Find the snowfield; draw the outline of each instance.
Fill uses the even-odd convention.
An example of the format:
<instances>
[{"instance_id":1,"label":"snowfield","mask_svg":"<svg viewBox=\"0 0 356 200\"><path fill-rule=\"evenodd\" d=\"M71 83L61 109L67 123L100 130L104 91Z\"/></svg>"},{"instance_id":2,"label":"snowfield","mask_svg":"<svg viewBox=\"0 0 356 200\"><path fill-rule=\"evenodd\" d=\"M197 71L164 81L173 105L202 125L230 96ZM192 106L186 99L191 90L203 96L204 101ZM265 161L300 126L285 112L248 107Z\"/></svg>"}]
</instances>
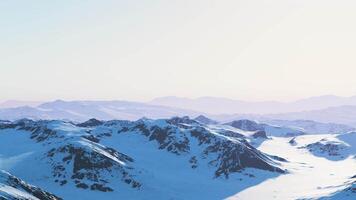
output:
<instances>
[{"instance_id":1,"label":"snowfield","mask_svg":"<svg viewBox=\"0 0 356 200\"><path fill-rule=\"evenodd\" d=\"M289 162L284 164L289 171L288 174L267 180L260 184L246 189L228 198L229 199L279 199L283 200L290 199L318 199L322 197L327 198L327 196L340 192L349 186L350 177L356 174L356 170L355 147L351 146L353 154L345 154L343 160L334 161L325 157L316 156L304 148L299 148L326 138L337 140L337 138L347 138L348 140L343 142L353 145L356 140L354 132L342 135L309 135L297 136L296 141L297 145L293 146L289 142L292 138L282 138L274 137L270 140L266 140L257 148L264 152L286 158ZM330 199L356 199L356 194L354 190L354 193L350 192L342 196L328 197Z\"/></svg>"}]
</instances>

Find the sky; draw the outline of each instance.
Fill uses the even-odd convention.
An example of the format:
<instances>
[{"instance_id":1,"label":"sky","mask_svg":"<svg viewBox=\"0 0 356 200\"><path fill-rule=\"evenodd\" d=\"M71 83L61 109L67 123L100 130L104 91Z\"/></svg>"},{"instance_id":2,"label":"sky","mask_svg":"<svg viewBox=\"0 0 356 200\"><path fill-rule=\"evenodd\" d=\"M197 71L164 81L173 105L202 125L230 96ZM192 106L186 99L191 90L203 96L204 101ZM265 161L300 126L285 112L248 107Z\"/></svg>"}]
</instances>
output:
<instances>
[{"instance_id":1,"label":"sky","mask_svg":"<svg viewBox=\"0 0 356 200\"><path fill-rule=\"evenodd\" d=\"M213 96L247 100L276 100L285 101L305 97L330 94L344 96L356 95L356 1L352 0L208 0L144 0L128 1L116 0L56 1L36 0L32 1L18 0L9 1L3 0L0 4L0 100L14 99L21 100L32 100L121 99L143 101L162 96L175 96L188 97Z\"/></svg>"}]
</instances>

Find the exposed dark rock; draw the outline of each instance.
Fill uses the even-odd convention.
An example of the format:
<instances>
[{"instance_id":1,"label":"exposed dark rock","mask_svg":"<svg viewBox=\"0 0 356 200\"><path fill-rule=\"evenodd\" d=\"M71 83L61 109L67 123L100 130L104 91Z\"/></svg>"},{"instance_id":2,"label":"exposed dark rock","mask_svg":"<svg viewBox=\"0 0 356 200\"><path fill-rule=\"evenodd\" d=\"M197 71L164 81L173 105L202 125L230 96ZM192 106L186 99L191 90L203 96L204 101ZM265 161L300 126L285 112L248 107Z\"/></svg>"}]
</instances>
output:
<instances>
[{"instance_id":1,"label":"exposed dark rock","mask_svg":"<svg viewBox=\"0 0 356 200\"><path fill-rule=\"evenodd\" d=\"M191 157L191 159L189 161L190 165L191 163L191 168L195 169L196 168L198 167L198 161L196 157L197 156L195 156Z\"/></svg>"},{"instance_id":2,"label":"exposed dark rock","mask_svg":"<svg viewBox=\"0 0 356 200\"><path fill-rule=\"evenodd\" d=\"M289 141L289 144L293 145L297 145L296 138L295 137L293 138Z\"/></svg>"},{"instance_id":3,"label":"exposed dark rock","mask_svg":"<svg viewBox=\"0 0 356 200\"><path fill-rule=\"evenodd\" d=\"M109 187L106 187L101 184L98 184L96 183L90 186L91 191L92 190L96 190L104 192L109 192L113 191L113 189Z\"/></svg>"},{"instance_id":4,"label":"exposed dark rock","mask_svg":"<svg viewBox=\"0 0 356 200\"><path fill-rule=\"evenodd\" d=\"M135 126L135 130L139 130L151 140L158 141L160 149L166 149L170 152L177 154L184 152L189 152L190 144L189 140L187 140L187 136L178 128L183 128L188 134L190 131L190 135L198 140L198 145L205 146L205 150L202 153L202 158L205 159L209 157L208 155L213 155L217 156L216 159L210 161L209 163L217 168L215 175L217 177L224 175L228 177L230 173L238 172L245 168L249 167L282 173L286 172L279 168L277 163L274 162L273 159L265 155L253 147L245 140L244 140L242 135L237 135L239 140L235 141L230 140L220 137L218 137L202 126L193 121L188 118L174 118L166 121L173 125L164 128L153 126L150 128L143 123ZM187 124L192 124L195 125L186 127L181 125L180 123ZM194 163L194 159L189 161ZM175 149L178 151L171 151Z\"/></svg>"},{"instance_id":5,"label":"exposed dark rock","mask_svg":"<svg viewBox=\"0 0 356 200\"><path fill-rule=\"evenodd\" d=\"M177 127L173 127L169 126L163 128L158 126L147 127L144 123L140 123L138 124L129 130L132 131L138 131L148 138L151 141L155 141L159 144L159 149L165 149L168 151L178 155L184 153L189 152L189 141L187 137L183 137L178 139L176 136ZM175 123L179 123L175 120L174 121Z\"/></svg>"},{"instance_id":6,"label":"exposed dark rock","mask_svg":"<svg viewBox=\"0 0 356 200\"><path fill-rule=\"evenodd\" d=\"M90 188L89 187L87 184L83 183L78 183L77 185L76 183L76 187L84 189ZM78 180L77 182L79 182Z\"/></svg>"},{"instance_id":7,"label":"exposed dark rock","mask_svg":"<svg viewBox=\"0 0 356 200\"><path fill-rule=\"evenodd\" d=\"M0 120L0 130L3 129L12 129L16 128L16 124L12 123L9 121L4 120Z\"/></svg>"},{"instance_id":8,"label":"exposed dark rock","mask_svg":"<svg viewBox=\"0 0 356 200\"><path fill-rule=\"evenodd\" d=\"M268 139L267 135L265 131L257 131L251 136L254 138L259 138Z\"/></svg>"},{"instance_id":9,"label":"exposed dark rock","mask_svg":"<svg viewBox=\"0 0 356 200\"><path fill-rule=\"evenodd\" d=\"M289 161L284 158L277 156L271 155L267 155L270 157L274 159L275 160L277 160L281 162L287 162Z\"/></svg>"},{"instance_id":10,"label":"exposed dark rock","mask_svg":"<svg viewBox=\"0 0 356 200\"><path fill-rule=\"evenodd\" d=\"M53 149L48 152L47 155L51 155L50 159L53 167L53 176L67 180L70 178L76 183L77 187L85 189L89 188L89 186L85 186L84 182L92 182L96 184L90 186L90 190L108 191L112 191L111 187L105 186L109 181L102 178L101 174L107 172L119 177L123 180L130 180L129 184L133 187L137 187L140 183L133 179L129 172L130 168L122 166L118 161L112 159L100 153L101 152L106 152L121 162L128 163L135 161L132 158L113 149L101 146L97 146L94 142L87 145L92 145L94 149L88 148L84 146L69 144L62 146L57 149ZM61 158L62 162L55 162ZM72 169L68 168L73 165ZM61 164L65 162L65 166ZM98 150L94 150L96 147Z\"/></svg>"},{"instance_id":11,"label":"exposed dark rock","mask_svg":"<svg viewBox=\"0 0 356 200\"><path fill-rule=\"evenodd\" d=\"M36 139L37 142L41 142L50 139L48 138L53 138L59 136L56 133L56 131L49 129L45 127L38 127L33 130L32 131L31 139Z\"/></svg>"},{"instance_id":12,"label":"exposed dark rock","mask_svg":"<svg viewBox=\"0 0 356 200\"><path fill-rule=\"evenodd\" d=\"M227 123L224 125L229 125L235 128L240 129L246 131L265 131L267 136L268 135L277 136L287 137L291 137L305 134L303 131L291 128L285 127L274 126L262 123L258 123L254 121L245 119L243 120L238 120ZM276 134L275 132L270 130L275 130Z\"/></svg>"},{"instance_id":13,"label":"exposed dark rock","mask_svg":"<svg viewBox=\"0 0 356 200\"><path fill-rule=\"evenodd\" d=\"M310 144L303 148L307 148L310 152L325 154L329 156L340 156L340 155L339 151L343 149L344 149L344 147L338 144L330 143L323 143L322 141Z\"/></svg>"},{"instance_id":14,"label":"exposed dark rock","mask_svg":"<svg viewBox=\"0 0 356 200\"><path fill-rule=\"evenodd\" d=\"M93 127L98 126L103 124L103 122L94 118L90 119L88 121L78 124L77 125L77 126L82 127Z\"/></svg>"},{"instance_id":15,"label":"exposed dark rock","mask_svg":"<svg viewBox=\"0 0 356 200\"><path fill-rule=\"evenodd\" d=\"M87 135L89 136L84 136L82 137L93 142L98 143L100 142L100 139L99 138L92 135Z\"/></svg>"},{"instance_id":16,"label":"exposed dark rock","mask_svg":"<svg viewBox=\"0 0 356 200\"><path fill-rule=\"evenodd\" d=\"M12 125L16 128L20 130L23 130L31 132L31 136L30 137L31 139L35 139L38 143L39 142L47 141L52 138L56 138L60 137L55 130L51 129L47 127L47 124L51 122L51 121L44 120L40 121L34 121L26 119L24 119L16 122Z\"/></svg>"},{"instance_id":17,"label":"exposed dark rock","mask_svg":"<svg viewBox=\"0 0 356 200\"><path fill-rule=\"evenodd\" d=\"M63 180L61 181L60 182L61 187L62 186L66 184L67 182L67 180Z\"/></svg>"},{"instance_id":18,"label":"exposed dark rock","mask_svg":"<svg viewBox=\"0 0 356 200\"><path fill-rule=\"evenodd\" d=\"M197 124L197 122L193 120L186 116L184 117L174 117L165 121L167 121L167 123L178 126L184 124Z\"/></svg>"},{"instance_id":19,"label":"exposed dark rock","mask_svg":"<svg viewBox=\"0 0 356 200\"><path fill-rule=\"evenodd\" d=\"M229 123L225 124L239 129L247 131L253 131L264 130L264 126L253 121L249 120L236 120L238 121L233 121Z\"/></svg>"},{"instance_id":20,"label":"exposed dark rock","mask_svg":"<svg viewBox=\"0 0 356 200\"><path fill-rule=\"evenodd\" d=\"M248 167L266 170L275 172L284 173L285 171L276 166L273 160L260 152L246 142L242 140L241 143L238 143L230 141L220 141L216 142L212 145L208 146L204 152L207 155L214 153L217 155L216 159L211 161L210 164L217 167L215 174L216 177L223 175L228 178L230 173L242 171L241 170Z\"/></svg>"},{"instance_id":21,"label":"exposed dark rock","mask_svg":"<svg viewBox=\"0 0 356 200\"><path fill-rule=\"evenodd\" d=\"M195 128L190 131L191 135L191 136L195 137L199 141L199 145L206 144L210 144L212 141L214 137L212 137L214 136L208 133L208 132L205 128L201 127L196 127L198 128Z\"/></svg>"}]
</instances>

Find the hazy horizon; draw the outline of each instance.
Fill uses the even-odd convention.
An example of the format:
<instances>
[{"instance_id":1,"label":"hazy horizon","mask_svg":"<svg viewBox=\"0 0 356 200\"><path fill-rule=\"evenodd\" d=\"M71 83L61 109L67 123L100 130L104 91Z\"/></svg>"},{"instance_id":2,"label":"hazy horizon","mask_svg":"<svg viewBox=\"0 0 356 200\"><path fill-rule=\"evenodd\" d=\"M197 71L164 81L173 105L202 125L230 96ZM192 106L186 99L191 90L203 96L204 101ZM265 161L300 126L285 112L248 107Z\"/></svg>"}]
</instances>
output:
<instances>
[{"instance_id":1,"label":"hazy horizon","mask_svg":"<svg viewBox=\"0 0 356 200\"><path fill-rule=\"evenodd\" d=\"M31 99L0 99L0 103L10 102L12 101L17 102L15 101L22 102L30 102L34 103L38 102L39 103L56 101L60 100L61 101L125 101L140 102L145 103L154 100L162 98L176 98L183 99L196 100L204 98L213 98L229 100L237 101L241 101L254 103L263 102L269 102L290 103L297 102L297 101L315 98L329 97L344 98L349 98L356 97L356 95L346 96L341 96L329 94L324 94L326 95L313 96L309 96L298 98L287 100L265 99L267 100L253 100L243 99L233 98L218 96L203 96L195 97L173 96L159 96L148 99L139 100L131 99L118 98L118 99L93 98L85 99L86 98L81 98L77 99L73 98L65 99L67 98L53 98L37 100Z\"/></svg>"}]
</instances>

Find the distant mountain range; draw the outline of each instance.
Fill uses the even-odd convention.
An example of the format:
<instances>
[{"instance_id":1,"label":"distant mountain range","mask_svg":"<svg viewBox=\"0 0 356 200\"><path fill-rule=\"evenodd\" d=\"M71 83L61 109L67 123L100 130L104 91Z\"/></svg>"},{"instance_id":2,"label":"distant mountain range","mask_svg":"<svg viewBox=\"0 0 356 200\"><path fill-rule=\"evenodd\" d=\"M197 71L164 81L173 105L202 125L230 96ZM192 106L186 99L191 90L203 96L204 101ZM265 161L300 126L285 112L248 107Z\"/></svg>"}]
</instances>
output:
<instances>
[{"instance_id":1,"label":"distant mountain range","mask_svg":"<svg viewBox=\"0 0 356 200\"><path fill-rule=\"evenodd\" d=\"M298 128L302 130L307 133L314 133L312 134L319 133L333 133L333 134L350 132L351 131L355 131L356 129L350 126L342 124L332 123L326 123L318 122L310 120L266 120L262 122L272 125L277 126L282 126L292 128Z\"/></svg>"},{"instance_id":2,"label":"distant mountain range","mask_svg":"<svg viewBox=\"0 0 356 200\"><path fill-rule=\"evenodd\" d=\"M189 109L206 113L214 120L226 122L238 119L250 119L262 121L281 120L295 121L310 120L330 124L326 126L336 127L339 124L345 124L351 126L356 127L356 96L348 97L342 97L330 95L313 97L292 102L286 103L274 101L256 102L252 102L212 97L203 97L194 99L175 97L164 97L155 99L148 103L155 105L162 105L185 109ZM310 126L308 129L312 129Z\"/></svg>"},{"instance_id":3,"label":"distant mountain range","mask_svg":"<svg viewBox=\"0 0 356 200\"><path fill-rule=\"evenodd\" d=\"M15 120L24 118L35 119L57 119L75 121L85 121L91 118L97 118L103 120L121 119L136 120L143 117L152 118L165 118L175 116L197 116L201 113L188 110L163 106L157 106L138 102L118 101L68 101L56 100L58 101L49 102L41 104L35 107L26 106L11 108L0 109L0 119L5 120Z\"/></svg>"},{"instance_id":4,"label":"distant mountain range","mask_svg":"<svg viewBox=\"0 0 356 200\"><path fill-rule=\"evenodd\" d=\"M330 95L321 96L308 98L286 103L285 102L271 101L252 102L248 101L234 100L226 98L210 97L204 97L193 99L188 98L174 97L175 96L157 98L147 103L155 105L159 105L179 108L193 110L216 115L221 114L272 114L294 112L300 112L305 111L327 109L325 108L349 105L356 105L356 96L348 97L342 97Z\"/></svg>"},{"instance_id":5,"label":"distant mountain range","mask_svg":"<svg viewBox=\"0 0 356 200\"><path fill-rule=\"evenodd\" d=\"M290 126L302 128L307 132L325 131L329 133L352 130L356 125L356 106L355 97L322 96L296 101L291 103L269 102L245 102L226 99L222 98L206 97L195 99L189 99L174 97L169 97L157 99L147 103L126 101L65 101L59 100L40 104L32 102L33 106L25 106L5 108L0 108L0 120L16 120L24 118L35 119L56 119L81 122L93 118L104 120L121 119L136 120L144 117L153 119L188 116L193 118L202 115L216 122L225 123L240 119L249 119L267 123L272 123L276 125ZM31 104L31 102L12 101L5 104L8 105L22 105ZM207 121L202 116L199 121ZM299 110L294 112L288 112L291 110Z\"/></svg>"},{"instance_id":6,"label":"distant mountain range","mask_svg":"<svg viewBox=\"0 0 356 200\"><path fill-rule=\"evenodd\" d=\"M39 105L42 103L38 101L26 101L10 100L6 100L8 101L0 102L0 108L12 108L24 106L30 106L34 107Z\"/></svg>"}]
</instances>

